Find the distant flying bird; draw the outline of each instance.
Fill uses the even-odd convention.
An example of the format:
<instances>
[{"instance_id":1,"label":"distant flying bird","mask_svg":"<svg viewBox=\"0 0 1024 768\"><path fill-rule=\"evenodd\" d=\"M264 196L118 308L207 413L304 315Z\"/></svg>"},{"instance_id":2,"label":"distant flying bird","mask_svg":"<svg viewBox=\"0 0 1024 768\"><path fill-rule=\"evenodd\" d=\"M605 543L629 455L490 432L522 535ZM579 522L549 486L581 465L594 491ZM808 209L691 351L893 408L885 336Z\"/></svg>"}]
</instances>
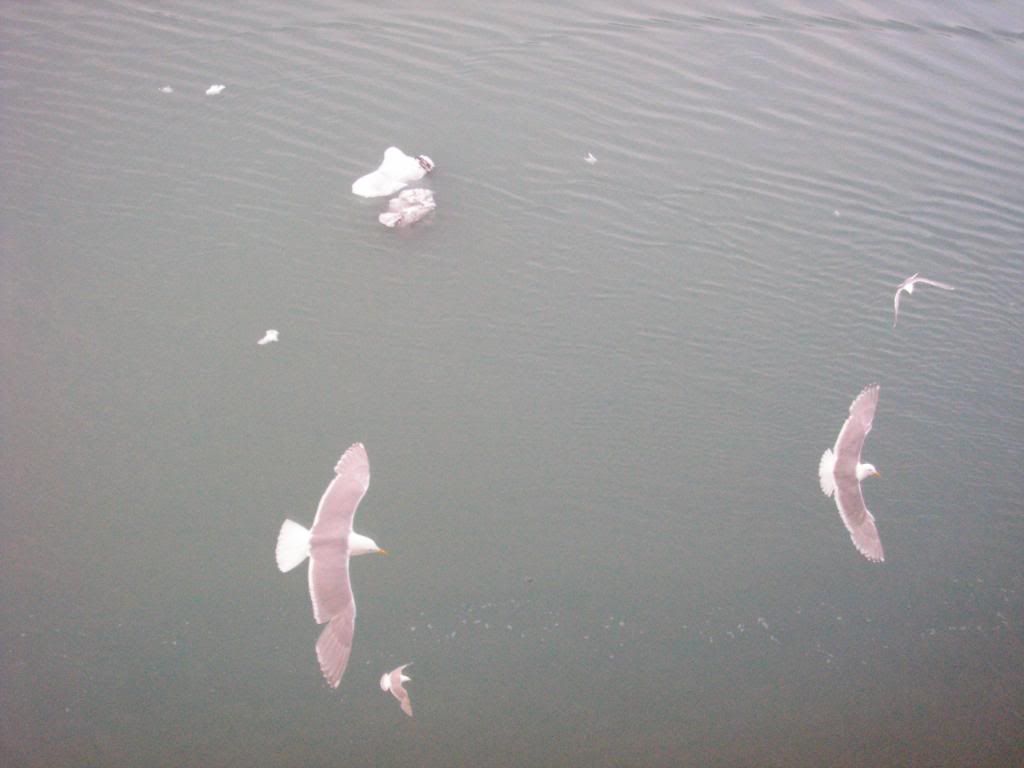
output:
<instances>
[{"instance_id":1,"label":"distant flying bird","mask_svg":"<svg viewBox=\"0 0 1024 768\"><path fill-rule=\"evenodd\" d=\"M925 278L919 277L919 273L916 273L902 282L898 287L894 297L894 328L896 325L901 292L905 290L908 295L912 295L916 284L921 283L947 290L956 290L953 286Z\"/></svg>"},{"instance_id":2,"label":"distant flying bird","mask_svg":"<svg viewBox=\"0 0 1024 768\"><path fill-rule=\"evenodd\" d=\"M380 682L381 691L390 691L395 698L399 701L402 710L409 716L413 716L411 701L408 693L402 684L411 680L403 672L405 668L411 665L410 662L382 675Z\"/></svg>"},{"instance_id":3,"label":"distant flying bird","mask_svg":"<svg viewBox=\"0 0 1024 768\"><path fill-rule=\"evenodd\" d=\"M205 91L206 95L218 95L226 89L226 85L222 84L213 84Z\"/></svg>"},{"instance_id":4,"label":"distant flying bird","mask_svg":"<svg viewBox=\"0 0 1024 768\"><path fill-rule=\"evenodd\" d=\"M352 193L364 197L377 197L389 195L422 178L435 167L434 163L427 155L421 155L415 158L407 155L396 147L386 148L382 163L376 170L357 179L352 186Z\"/></svg>"},{"instance_id":5,"label":"distant flying bird","mask_svg":"<svg viewBox=\"0 0 1024 768\"><path fill-rule=\"evenodd\" d=\"M346 667L352 647L356 609L349 576L349 557L370 553L387 553L371 539L353 531L353 519L358 505L368 489L370 474L367 454L363 445L356 442L343 454L335 468L336 475L321 498L311 530L289 519L285 520L280 531L276 548L276 563L282 572L287 572L309 557L308 579L314 617L318 624L327 624L315 645L322 674L332 687L338 687Z\"/></svg>"},{"instance_id":6,"label":"distant flying bird","mask_svg":"<svg viewBox=\"0 0 1024 768\"><path fill-rule=\"evenodd\" d=\"M834 495L839 512L855 546L862 555L871 561L880 562L884 560L884 554L873 516L866 507L861 490L861 482L868 477L881 475L874 466L860 461L864 441L871 428L879 397L880 386L876 384L866 387L851 404L848 417L840 431L833 449L826 449L819 462L819 479L821 489L826 496Z\"/></svg>"},{"instance_id":7,"label":"distant flying bird","mask_svg":"<svg viewBox=\"0 0 1024 768\"><path fill-rule=\"evenodd\" d=\"M593 154L588 152L584 159L589 164L597 164L597 158Z\"/></svg>"},{"instance_id":8,"label":"distant flying bird","mask_svg":"<svg viewBox=\"0 0 1024 768\"><path fill-rule=\"evenodd\" d=\"M379 215L378 220L386 226L403 228L411 225L419 221L436 208L436 204L431 190L423 188L403 189L398 196L389 201L389 210Z\"/></svg>"},{"instance_id":9,"label":"distant flying bird","mask_svg":"<svg viewBox=\"0 0 1024 768\"><path fill-rule=\"evenodd\" d=\"M265 345L279 340L279 332L274 329L268 329L263 337L257 341L257 345Z\"/></svg>"}]
</instances>

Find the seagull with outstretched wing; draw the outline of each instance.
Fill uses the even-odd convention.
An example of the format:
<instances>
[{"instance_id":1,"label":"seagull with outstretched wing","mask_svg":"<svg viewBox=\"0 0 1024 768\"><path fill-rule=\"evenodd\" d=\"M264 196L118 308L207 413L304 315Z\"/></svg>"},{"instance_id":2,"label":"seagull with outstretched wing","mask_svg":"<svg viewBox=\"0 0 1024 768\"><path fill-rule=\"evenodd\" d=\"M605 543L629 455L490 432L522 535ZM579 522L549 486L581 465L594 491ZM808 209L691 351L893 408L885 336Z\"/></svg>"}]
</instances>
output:
<instances>
[{"instance_id":1,"label":"seagull with outstretched wing","mask_svg":"<svg viewBox=\"0 0 1024 768\"><path fill-rule=\"evenodd\" d=\"M316 643L316 650L322 674L332 687L338 687L346 667L352 647L356 609L349 573L349 557L370 553L387 553L370 538L353 531L353 519L357 508L368 488L370 476L368 458L363 444L355 443L343 454L335 468L336 474L321 498L311 530L287 518L280 529L275 555L278 567L283 572L289 571L309 557L308 581L314 616L318 624L327 624Z\"/></svg>"},{"instance_id":2,"label":"seagull with outstretched wing","mask_svg":"<svg viewBox=\"0 0 1024 768\"><path fill-rule=\"evenodd\" d=\"M834 496L841 517L857 550L870 561L880 562L884 560L884 554L873 516L866 506L861 489L861 482L868 477L881 475L872 464L861 463L861 454L866 437L870 431L879 397L880 387L876 384L865 388L851 404L848 416L840 431L833 449L826 449L819 463L819 475L820 487L826 496Z\"/></svg>"},{"instance_id":3,"label":"seagull with outstretched wing","mask_svg":"<svg viewBox=\"0 0 1024 768\"><path fill-rule=\"evenodd\" d=\"M919 276L918 272L903 281L897 288L894 298L894 322L893 327L896 327L901 292L906 291L907 295L912 295L916 284L920 283L929 285L946 290L955 290L954 286L924 278Z\"/></svg>"}]
</instances>

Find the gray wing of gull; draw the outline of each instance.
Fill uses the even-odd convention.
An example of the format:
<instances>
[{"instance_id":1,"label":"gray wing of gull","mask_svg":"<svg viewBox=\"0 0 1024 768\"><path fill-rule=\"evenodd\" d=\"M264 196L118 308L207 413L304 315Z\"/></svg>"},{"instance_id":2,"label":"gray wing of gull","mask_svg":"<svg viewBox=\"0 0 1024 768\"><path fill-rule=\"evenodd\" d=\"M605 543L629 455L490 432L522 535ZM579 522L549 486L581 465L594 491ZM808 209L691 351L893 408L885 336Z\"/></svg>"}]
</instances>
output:
<instances>
[{"instance_id":1,"label":"gray wing of gull","mask_svg":"<svg viewBox=\"0 0 1024 768\"><path fill-rule=\"evenodd\" d=\"M346 668L351 651L354 633L355 605L354 601L349 604L347 609L330 620L323 630L316 644L317 657L323 676L332 687L338 686Z\"/></svg>"},{"instance_id":2,"label":"gray wing of gull","mask_svg":"<svg viewBox=\"0 0 1024 768\"><path fill-rule=\"evenodd\" d=\"M351 651L356 608L349 576L349 553L348 536L352 529L355 512L369 485L369 466L365 448L357 442L347 450L335 467L336 475L323 494L311 529L310 542L309 588L315 620L320 624L327 623L316 644L317 654L321 669L329 684L335 687L340 683Z\"/></svg>"},{"instance_id":3,"label":"gray wing of gull","mask_svg":"<svg viewBox=\"0 0 1024 768\"><path fill-rule=\"evenodd\" d=\"M925 278L918 277L916 282L925 284L940 288L946 290L955 290L954 286Z\"/></svg>"},{"instance_id":4,"label":"gray wing of gull","mask_svg":"<svg viewBox=\"0 0 1024 768\"><path fill-rule=\"evenodd\" d=\"M862 449L867 435L870 431L879 397L880 386L874 384L864 389L850 406L850 414L839 433L834 449L835 461L833 472L836 487L835 496L839 513L857 549L869 560L883 561L884 554L873 516L867 508L864 501L860 482L856 476L856 466L860 461Z\"/></svg>"},{"instance_id":5,"label":"gray wing of gull","mask_svg":"<svg viewBox=\"0 0 1024 768\"><path fill-rule=\"evenodd\" d=\"M346 610L354 602L349 580L349 551L348 538L353 526L355 512L369 485L369 463L363 444L356 443L345 452L335 467L336 475L323 494L311 529L310 548L309 586L316 623L325 623Z\"/></svg>"},{"instance_id":6,"label":"gray wing of gull","mask_svg":"<svg viewBox=\"0 0 1024 768\"><path fill-rule=\"evenodd\" d=\"M411 701L409 694L405 689L402 680L402 673L411 663L400 666L389 673L389 689L393 695L399 702L402 710L409 716L413 716Z\"/></svg>"}]
</instances>

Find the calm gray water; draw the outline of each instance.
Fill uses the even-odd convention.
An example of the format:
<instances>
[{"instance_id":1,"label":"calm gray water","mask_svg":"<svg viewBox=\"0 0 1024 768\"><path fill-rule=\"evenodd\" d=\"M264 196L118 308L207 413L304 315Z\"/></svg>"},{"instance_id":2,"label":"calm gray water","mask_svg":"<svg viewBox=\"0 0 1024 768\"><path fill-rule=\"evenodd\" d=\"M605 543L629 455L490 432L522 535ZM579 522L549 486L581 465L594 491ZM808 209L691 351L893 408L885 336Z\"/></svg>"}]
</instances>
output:
<instances>
[{"instance_id":1,"label":"calm gray water","mask_svg":"<svg viewBox=\"0 0 1024 768\"><path fill-rule=\"evenodd\" d=\"M503 7L466 2L5 3L0 11L2 354L0 758L8 766L1014 765L1024 763L1024 57L1024 7L1016 3L838 2L520 2ZM367 444L374 477L356 523L392 553L353 562L359 617L352 661L339 689L328 689L318 671L304 569L280 575L272 551L284 516L309 523L338 456L355 440ZM859 390L877 380L883 394L865 455L883 475L864 484L888 557L880 566L859 557L815 473ZM399 233L376 223L384 201L355 198L349 187L391 144L435 159L433 220ZM381 672L411 660L413 721L376 685ZM894 286L915 271L957 287L915 291L892 329ZM256 346L268 327L280 330L280 343Z\"/></svg>"}]
</instances>

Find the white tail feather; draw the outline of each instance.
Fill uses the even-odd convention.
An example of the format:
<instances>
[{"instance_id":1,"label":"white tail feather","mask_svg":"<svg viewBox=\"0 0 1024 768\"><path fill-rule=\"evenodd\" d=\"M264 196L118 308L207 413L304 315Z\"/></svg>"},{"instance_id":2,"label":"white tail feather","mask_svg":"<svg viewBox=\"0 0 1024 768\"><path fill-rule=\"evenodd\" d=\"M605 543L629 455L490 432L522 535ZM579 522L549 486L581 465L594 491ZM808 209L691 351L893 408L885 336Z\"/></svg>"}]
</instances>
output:
<instances>
[{"instance_id":1,"label":"white tail feather","mask_svg":"<svg viewBox=\"0 0 1024 768\"><path fill-rule=\"evenodd\" d=\"M287 518L281 526L275 553L278 568L283 572L288 572L303 562L309 554L309 548L310 530Z\"/></svg>"},{"instance_id":2,"label":"white tail feather","mask_svg":"<svg viewBox=\"0 0 1024 768\"><path fill-rule=\"evenodd\" d=\"M831 449L826 449L821 458L819 464L819 479L821 490L826 496L831 497L835 491L834 470L835 458Z\"/></svg>"}]
</instances>

